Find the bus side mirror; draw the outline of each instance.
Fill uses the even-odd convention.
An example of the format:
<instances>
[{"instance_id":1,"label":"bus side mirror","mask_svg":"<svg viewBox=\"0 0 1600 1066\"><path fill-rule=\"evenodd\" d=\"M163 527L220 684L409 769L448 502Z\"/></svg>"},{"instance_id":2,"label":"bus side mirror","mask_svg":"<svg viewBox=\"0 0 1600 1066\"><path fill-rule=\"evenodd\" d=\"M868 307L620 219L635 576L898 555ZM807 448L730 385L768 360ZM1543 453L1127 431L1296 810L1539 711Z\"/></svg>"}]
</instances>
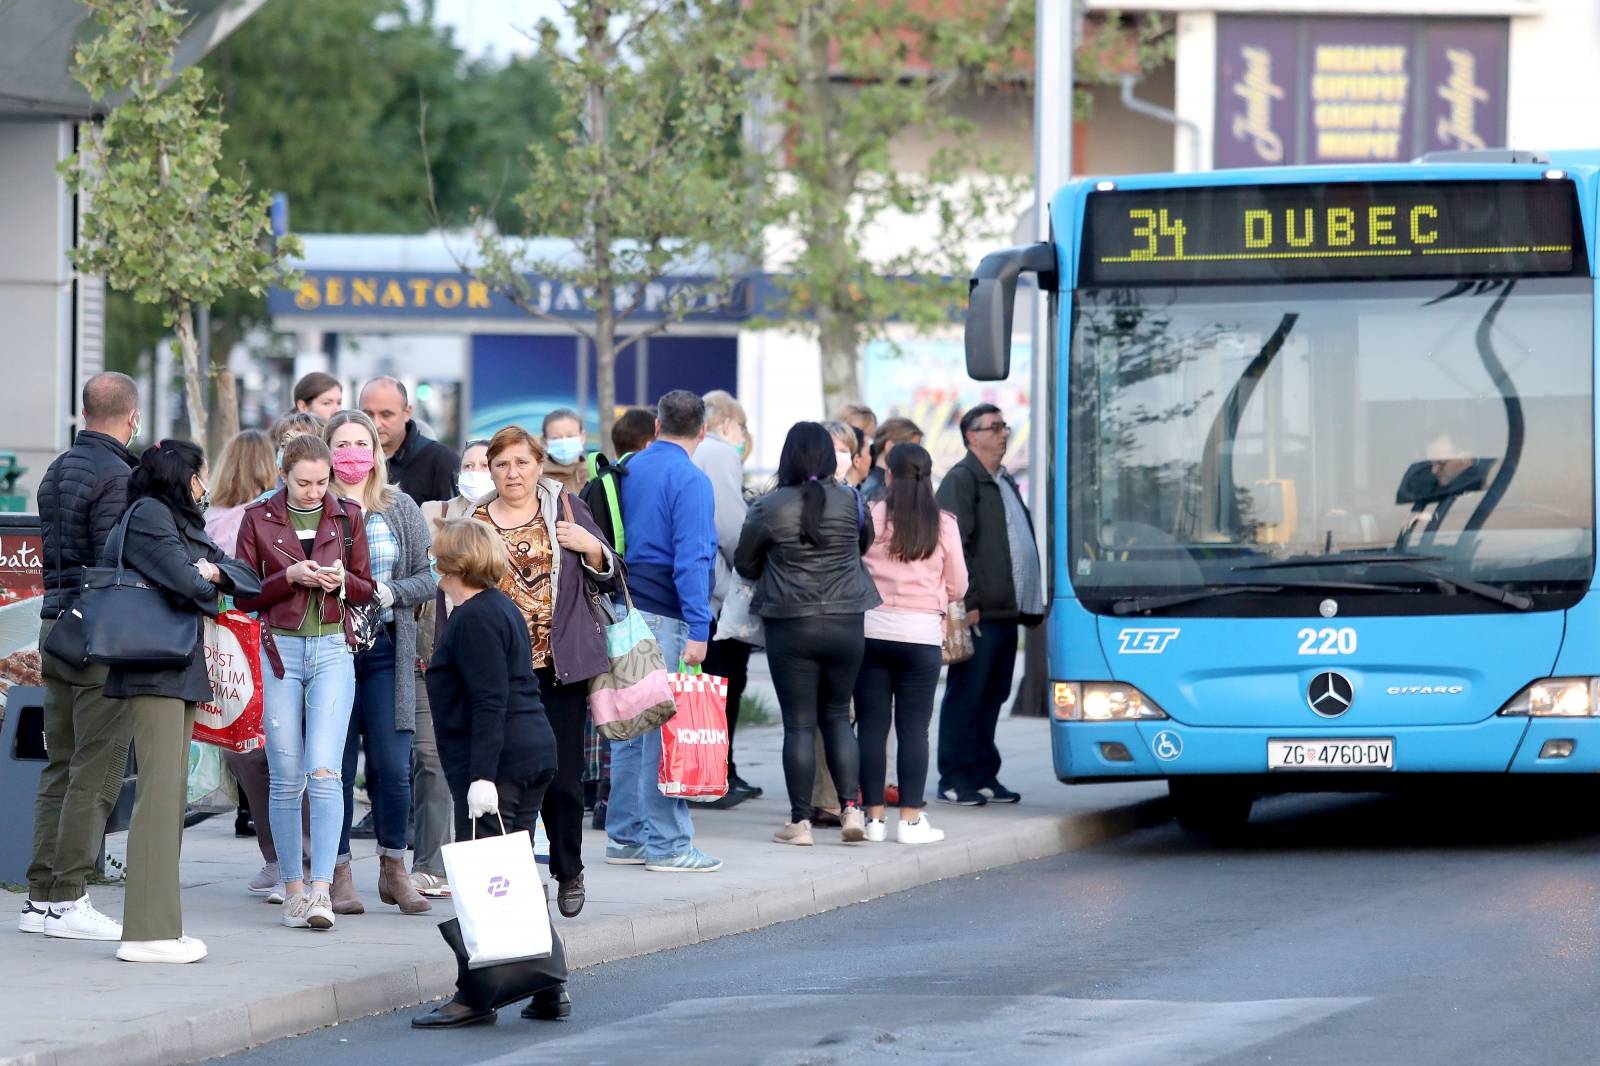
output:
<instances>
[{"instance_id":1,"label":"bus side mirror","mask_svg":"<svg viewBox=\"0 0 1600 1066\"><path fill-rule=\"evenodd\" d=\"M1054 291L1057 285L1057 264L1055 247L1052 243L1042 242L995 252L984 257L969 282L969 297L965 320L965 349L968 375L976 380L1001 380L1009 376L1012 330L1017 280L1022 272L1037 274L1040 291Z\"/></svg>"}]
</instances>

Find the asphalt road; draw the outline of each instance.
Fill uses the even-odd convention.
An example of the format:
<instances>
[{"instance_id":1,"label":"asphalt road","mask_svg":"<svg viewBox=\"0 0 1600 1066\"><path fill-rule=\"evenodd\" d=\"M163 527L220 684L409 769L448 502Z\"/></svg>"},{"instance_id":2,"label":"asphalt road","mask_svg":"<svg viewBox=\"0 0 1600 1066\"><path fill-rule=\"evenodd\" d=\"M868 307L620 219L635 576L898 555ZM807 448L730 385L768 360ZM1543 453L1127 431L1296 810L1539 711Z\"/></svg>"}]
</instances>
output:
<instances>
[{"instance_id":1,"label":"asphalt road","mask_svg":"<svg viewBox=\"0 0 1600 1066\"><path fill-rule=\"evenodd\" d=\"M768 930L582 971L571 982L575 1016L562 1023L527 1023L505 1008L497 1025L449 1032L414 1032L406 1011L329 1029L232 1057L243 1066L447 1062L466 1064L711 1063L824 1066L864 1063L1117 1064L1585 1063L1600 1060L1600 785L1550 791L1496 786L1421 799L1360 796L1289 797L1263 801L1244 836L1227 845L1195 841L1169 823L1095 849L941 883Z\"/></svg>"}]
</instances>

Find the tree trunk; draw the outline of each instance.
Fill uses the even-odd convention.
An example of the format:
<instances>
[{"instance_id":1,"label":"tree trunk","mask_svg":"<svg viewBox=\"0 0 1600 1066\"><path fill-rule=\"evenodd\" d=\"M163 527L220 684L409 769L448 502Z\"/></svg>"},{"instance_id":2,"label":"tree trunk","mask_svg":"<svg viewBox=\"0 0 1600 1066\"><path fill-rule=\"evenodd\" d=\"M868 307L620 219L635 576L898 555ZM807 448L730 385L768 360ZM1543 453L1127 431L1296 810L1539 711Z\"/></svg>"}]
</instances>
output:
<instances>
[{"instance_id":1,"label":"tree trunk","mask_svg":"<svg viewBox=\"0 0 1600 1066\"><path fill-rule=\"evenodd\" d=\"M240 431L241 413L236 379L229 366L231 351L240 338L242 330L231 326L228 316L207 316L211 327L209 336L210 370L216 381L216 406L213 430L213 456L220 454L220 450L236 437Z\"/></svg>"},{"instance_id":2,"label":"tree trunk","mask_svg":"<svg viewBox=\"0 0 1600 1066\"><path fill-rule=\"evenodd\" d=\"M609 136L609 104L605 81L596 79L587 85L585 105L586 139L601 150L599 180L590 192L595 280L595 333L596 391L601 449L606 450L610 444L615 405L615 285L609 248L611 233L609 205L610 187L606 179L605 159ZM610 36L610 8L608 4L595 4L587 30L587 48L590 59L604 66L612 61L613 43Z\"/></svg>"},{"instance_id":3,"label":"tree trunk","mask_svg":"<svg viewBox=\"0 0 1600 1066\"><path fill-rule=\"evenodd\" d=\"M825 417L831 418L843 405L862 401L859 376L860 332L858 323L850 316L831 308L818 307L816 317L821 356Z\"/></svg>"},{"instance_id":4,"label":"tree trunk","mask_svg":"<svg viewBox=\"0 0 1600 1066\"><path fill-rule=\"evenodd\" d=\"M199 357L198 345L195 331L192 306L183 304L178 307L175 326L184 377L190 440L205 446L208 422L205 398L205 383Z\"/></svg>"}]
</instances>

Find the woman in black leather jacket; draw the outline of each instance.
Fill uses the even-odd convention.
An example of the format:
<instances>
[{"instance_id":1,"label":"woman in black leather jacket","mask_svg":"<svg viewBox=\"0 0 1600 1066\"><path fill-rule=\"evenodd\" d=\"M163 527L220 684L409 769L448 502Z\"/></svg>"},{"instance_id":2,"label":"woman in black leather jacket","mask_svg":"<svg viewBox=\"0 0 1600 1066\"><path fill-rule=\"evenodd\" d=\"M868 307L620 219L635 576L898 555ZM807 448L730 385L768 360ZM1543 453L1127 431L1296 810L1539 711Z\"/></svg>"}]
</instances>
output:
<instances>
[{"instance_id":1,"label":"woman in black leather jacket","mask_svg":"<svg viewBox=\"0 0 1600 1066\"><path fill-rule=\"evenodd\" d=\"M859 753L849 717L852 692L864 652L863 617L882 601L861 560L874 540L873 524L856 490L835 482L834 443L824 426L811 421L792 426L781 454L777 489L751 503L735 555L735 569L755 584L752 608L765 620L768 656L784 724L783 760L792 819L773 838L783 844L812 845L810 818L815 759L812 730L820 724L828 766L843 802L843 839L851 842L865 839L864 817L858 803Z\"/></svg>"}]
</instances>

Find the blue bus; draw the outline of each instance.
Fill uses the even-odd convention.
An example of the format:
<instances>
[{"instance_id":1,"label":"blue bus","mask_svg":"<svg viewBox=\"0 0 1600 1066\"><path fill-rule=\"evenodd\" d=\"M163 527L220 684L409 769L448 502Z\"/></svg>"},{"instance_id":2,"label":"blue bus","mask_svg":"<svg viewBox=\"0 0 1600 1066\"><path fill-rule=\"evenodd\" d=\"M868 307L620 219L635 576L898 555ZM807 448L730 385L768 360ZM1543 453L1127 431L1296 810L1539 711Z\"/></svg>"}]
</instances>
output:
<instances>
[{"instance_id":1,"label":"blue bus","mask_svg":"<svg viewBox=\"0 0 1600 1066\"><path fill-rule=\"evenodd\" d=\"M1411 164L1263 169L1074 181L1053 197L1053 240L986 255L971 282L966 327L968 374L982 380L1006 376L1017 277L1032 272L1051 308L1051 385L1035 425L1050 425L1050 722L1054 768L1064 783L1166 779L1182 826L1215 833L1242 825L1259 795L1283 791L1378 790L1448 775L1600 773L1600 594L1595 590L1595 245L1600 153L1499 152L1431 154Z\"/></svg>"}]
</instances>

